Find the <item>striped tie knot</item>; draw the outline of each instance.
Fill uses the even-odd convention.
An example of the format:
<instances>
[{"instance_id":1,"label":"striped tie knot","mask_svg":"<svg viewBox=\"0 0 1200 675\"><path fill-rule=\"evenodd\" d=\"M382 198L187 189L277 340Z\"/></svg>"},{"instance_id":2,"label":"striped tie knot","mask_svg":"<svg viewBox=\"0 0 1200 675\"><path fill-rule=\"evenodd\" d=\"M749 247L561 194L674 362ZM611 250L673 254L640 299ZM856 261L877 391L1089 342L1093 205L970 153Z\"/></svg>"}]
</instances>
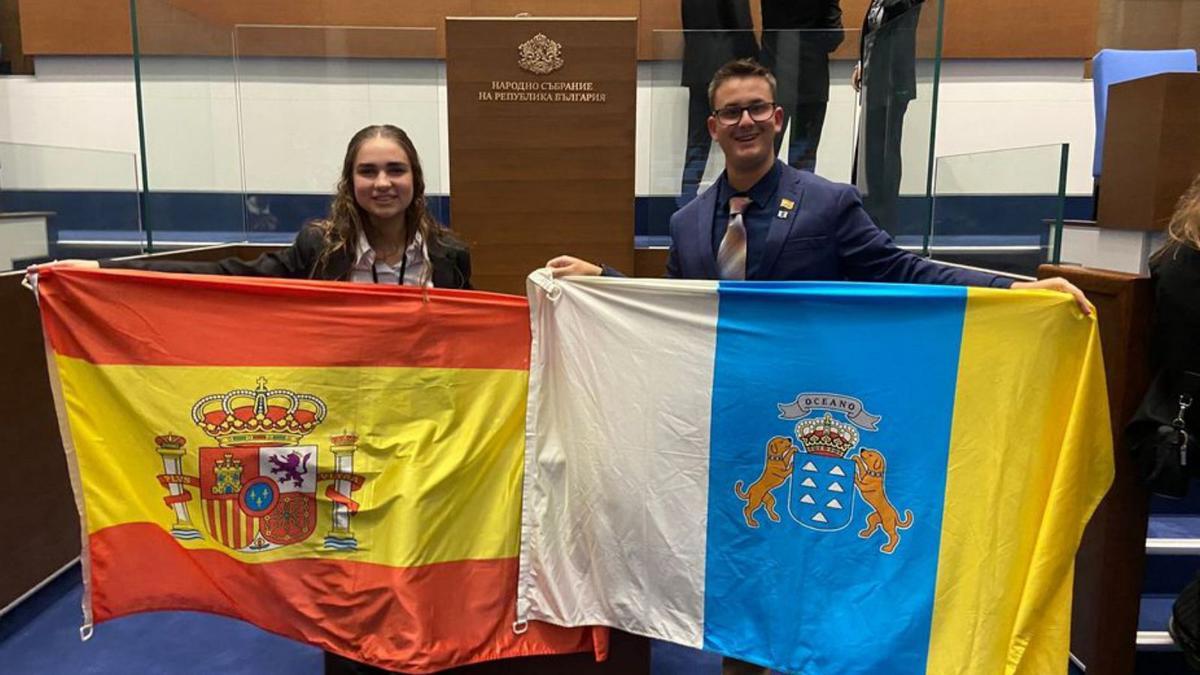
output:
<instances>
[{"instance_id":1,"label":"striped tie knot","mask_svg":"<svg viewBox=\"0 0 1200 675\"><path fill-rule=\"evenodd\" d=\"M744 195L736 195L729 200L730 219L724 236L721 241L717 255L717 265L719 278L729 280L744 280L746 273L746 231L742 214L751 200Z\"/></svg>"}]
</instances>

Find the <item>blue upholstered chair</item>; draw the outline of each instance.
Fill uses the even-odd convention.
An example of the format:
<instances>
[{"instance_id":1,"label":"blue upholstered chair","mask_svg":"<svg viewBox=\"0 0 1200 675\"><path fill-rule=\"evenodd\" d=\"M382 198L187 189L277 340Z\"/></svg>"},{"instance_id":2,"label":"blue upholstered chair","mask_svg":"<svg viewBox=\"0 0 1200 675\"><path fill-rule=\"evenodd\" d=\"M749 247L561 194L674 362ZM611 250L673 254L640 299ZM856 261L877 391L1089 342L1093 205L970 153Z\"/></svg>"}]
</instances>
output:
<instances>
[{"instance_id":1,"label":"blue upholstered chair","mask_svg":"<svg viewBox=\"0 0 1200 675\"><path fill-rule=\"evenodd\" d=\"M1103 49L1093 57L1094 108L1096 121L1093 167L1093 176L1098 182L1101 176L1103 145L1107 106L1107 94L1109 85L1166 72L1195 72L1197 68L1197 52L1193 49L1165 50L1127 50Z\"/></svg>"}]
</instances>

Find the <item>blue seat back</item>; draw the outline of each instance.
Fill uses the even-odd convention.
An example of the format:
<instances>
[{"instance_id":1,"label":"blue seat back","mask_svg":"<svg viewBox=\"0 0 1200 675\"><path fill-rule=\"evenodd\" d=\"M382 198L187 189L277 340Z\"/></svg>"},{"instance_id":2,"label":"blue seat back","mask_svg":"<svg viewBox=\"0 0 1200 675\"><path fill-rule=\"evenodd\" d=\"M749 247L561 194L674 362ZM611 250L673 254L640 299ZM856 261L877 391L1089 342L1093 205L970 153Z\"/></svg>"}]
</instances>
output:
<instances>
[{"instance_id":1,"label":"blue seat back","mask_svg":"<svg viewBox=\"0 0 1200 675\"><path fill-rule=\"evenodd\" d=\"M1197 68L1197 52L1193 49L1163 50L1127 50L1103 49L1093 57L1093 76L1095 119L1096 123L1093 168L1093 176L1098 179L1102 172L1102 157L1109 85L1166 72L1195 72Z\"/></svg>"}]
</instances>

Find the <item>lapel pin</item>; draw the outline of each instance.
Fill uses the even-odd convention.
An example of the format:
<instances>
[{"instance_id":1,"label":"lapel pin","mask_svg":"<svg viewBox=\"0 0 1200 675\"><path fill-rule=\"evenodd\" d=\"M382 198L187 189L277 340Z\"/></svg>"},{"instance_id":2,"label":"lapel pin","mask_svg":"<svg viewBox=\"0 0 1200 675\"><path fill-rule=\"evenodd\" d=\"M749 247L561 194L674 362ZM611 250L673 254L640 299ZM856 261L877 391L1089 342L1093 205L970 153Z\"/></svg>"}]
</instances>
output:
<instances>
[{"instance_id":1,"label":"lapel pin","mask_svg":"<svg viewBox=\"0 0 1200 675\"><path fill-rule=\"evenodd\" d=\"M791 210L795 208L795 203L792 199L782 198L779 205L779 209L776 216L779 219L787 219L790 215Z\"/></svg>"}]
</instances>

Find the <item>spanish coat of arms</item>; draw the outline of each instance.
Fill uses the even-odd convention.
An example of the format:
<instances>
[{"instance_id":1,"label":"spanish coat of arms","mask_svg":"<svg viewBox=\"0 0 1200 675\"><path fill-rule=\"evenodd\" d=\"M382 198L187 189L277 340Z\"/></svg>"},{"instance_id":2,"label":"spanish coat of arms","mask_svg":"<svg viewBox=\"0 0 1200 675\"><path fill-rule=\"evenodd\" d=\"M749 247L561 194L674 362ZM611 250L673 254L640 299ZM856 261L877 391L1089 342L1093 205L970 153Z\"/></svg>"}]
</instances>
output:
<instances>
[{"instance_id":1,"label":"spanish coat of arms","mask_svg":"<svg viewBox=\"0 0 1200 675\"><path fill-rule=\"evenodd\" d=\"M177 540L211 539L234 551L253 553L277 549L306 541L317 527L318 483L327 483L324 495L331 504L331 528L322 541L325 549L356 550L357 540L349 525L359 506L350 496L363 484L363 477L354 473L353 460L358 438L350 433L332 435L328 452L332 457L332 470L319 471L319 446L302 442L327 416L326 404L318 397L282 389L268 389L266 380L259 377L256 390L235 389L226 393L204 396L192 406L191 417L196 426L214 440L217 446L199 448L198 476L183 474L186 439L173 433L155 437L156 450L163 460L163 473L156 478L170 493L163 500L176 516L170 531ZM199 495L199 519L207 533L207 537L196 528L190 503Z\"/></svg>"}]
</instances>

